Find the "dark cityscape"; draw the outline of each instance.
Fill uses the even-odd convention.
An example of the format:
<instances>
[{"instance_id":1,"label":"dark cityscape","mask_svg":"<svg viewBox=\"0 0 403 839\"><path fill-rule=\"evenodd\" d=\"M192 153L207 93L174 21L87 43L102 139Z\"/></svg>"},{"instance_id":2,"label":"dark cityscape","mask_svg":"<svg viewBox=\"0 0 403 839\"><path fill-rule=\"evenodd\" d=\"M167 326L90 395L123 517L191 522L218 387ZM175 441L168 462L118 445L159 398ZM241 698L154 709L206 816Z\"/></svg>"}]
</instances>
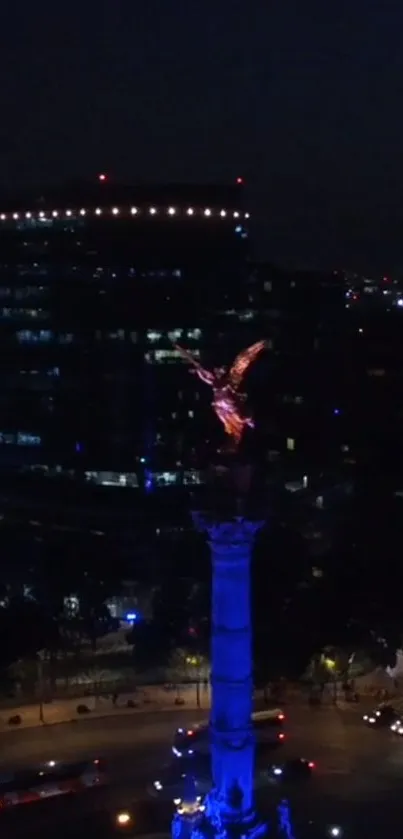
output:
<instances>
[{"instance_id":1,"label":"dark cityscape","mask_svg":"<svg viewBox=\"0 0 403 839\"><path fill-rule=\"evenodd\" d=\"M328 7L313 0L304 8L286 0L277 10L223 1L218 6L149 5L121 3L6 8L1 32L0 225L0 719L0 827L5 839L138 836L184 839L343 839L398 834L402 819L403 641L401 547L403 536L403 318L401 48L402 9L388 1L382 10L357 0Z\"/></svg>"}]
</instances>

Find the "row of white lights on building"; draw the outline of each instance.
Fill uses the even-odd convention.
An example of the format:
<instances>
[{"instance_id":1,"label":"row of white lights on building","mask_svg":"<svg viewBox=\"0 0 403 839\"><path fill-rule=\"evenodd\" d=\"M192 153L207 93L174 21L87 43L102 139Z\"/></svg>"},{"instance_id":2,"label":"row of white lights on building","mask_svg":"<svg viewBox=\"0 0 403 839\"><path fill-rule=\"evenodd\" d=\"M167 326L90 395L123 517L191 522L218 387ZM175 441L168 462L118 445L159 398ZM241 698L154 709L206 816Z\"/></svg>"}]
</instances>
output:
<instances>
[{"instance_id":1,"label":"row of white lights on building","mask_svg":"<svg viewBox=\"0 0 403 839\"><path fill-rule=\"evenodd\" d=\"M110 213L115 216L119 215L123 211L118 207L113 207L109 210L98 208L92 211L82 208L78 212L69 209L61 212L56 209L50 212L40 211L36 213L31 212L6 214L0 213L0 220L4 221L10 218L17 220L23 217L27 219L38 217L44 219L51 217L56 218L62 216L69 218L77 215L84 216L92 212L98 217L104 213ZM209 208L200 211L190 207L184 212L188 216L201 215L208 217L217 215L223 218L228 216L237 219L241 217L248 219L251 214L237 211L230 211L223 209L219 211L214 211ZM175 207L169 207L165 212L170 216L174 216L179 213ZM148 214L152 216L157 215L159 211L155 206L148 209ZM141 211L136 207L130 207L130 213L133 217Z\"/></svg>"}]
</instances>

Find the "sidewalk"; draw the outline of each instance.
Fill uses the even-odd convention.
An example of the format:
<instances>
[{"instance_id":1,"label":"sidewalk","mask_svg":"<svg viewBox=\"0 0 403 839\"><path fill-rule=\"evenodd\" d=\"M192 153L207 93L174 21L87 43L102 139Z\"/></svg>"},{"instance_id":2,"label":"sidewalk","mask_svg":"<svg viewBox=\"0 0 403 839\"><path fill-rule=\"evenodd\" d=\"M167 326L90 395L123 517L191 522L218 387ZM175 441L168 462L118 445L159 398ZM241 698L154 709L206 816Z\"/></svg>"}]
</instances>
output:
<instances>
[{"instance_id":1,"label":"sidewalk","mask_svg":"<svg viewBox=\"0 0 403 839\"><path fill-rule=\"evenodd\" d=\"M39 704L24 705L10 709L3 709L0 713L0 733L45 725L55 725L68 722L115 716L135 715L141 713L159 711L163 712L185 710L208 710L210 706L210 691L200 690L200 708L197 704L196 690L194 684L181 688L179 696L184 700L183 704L176 704L177 691L170 691L157 687L143 688L132 693L120 695L114 705L111 697L103 697L87 696L80 699L57 700L43 705L43 712L44 724L40 719L40 709ZM9 724L10 718L21 716L20 724ZM85 706L89 709L88 713L77 713L78 706ZM134 707L128 707L127 702L133 702Z\"/></svg>"}]
</instances>

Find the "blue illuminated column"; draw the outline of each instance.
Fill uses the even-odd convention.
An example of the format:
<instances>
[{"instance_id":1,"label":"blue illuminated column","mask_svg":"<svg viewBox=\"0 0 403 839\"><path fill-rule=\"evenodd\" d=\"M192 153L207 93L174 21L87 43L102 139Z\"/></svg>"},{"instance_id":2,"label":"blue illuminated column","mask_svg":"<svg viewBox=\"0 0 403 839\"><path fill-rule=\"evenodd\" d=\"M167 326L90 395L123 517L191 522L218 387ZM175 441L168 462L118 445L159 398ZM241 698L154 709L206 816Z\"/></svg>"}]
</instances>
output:
<instances>
[{"instance_id":1,"label":"blue illuminated column","mask_svg":"<svg viewBox=\"0 0 403 839\"><path fill-rule=\"evenodd\" d=\"M222 828L231 830L231 826L244 826L244 832L256 833L257 825L254 810L253 789L254 767L254 740L251 722L253 694L252 669L250 583L250 570L253 545L256 533L263 523L249 520L241 516L224 521L217 521L201 514L195 514L194 518L198 528L207 531L211 550L212 566L212 698L211 721L212 768L214 788L209 798L207 812L221 824Z\"/></svg>"}]
</instances>

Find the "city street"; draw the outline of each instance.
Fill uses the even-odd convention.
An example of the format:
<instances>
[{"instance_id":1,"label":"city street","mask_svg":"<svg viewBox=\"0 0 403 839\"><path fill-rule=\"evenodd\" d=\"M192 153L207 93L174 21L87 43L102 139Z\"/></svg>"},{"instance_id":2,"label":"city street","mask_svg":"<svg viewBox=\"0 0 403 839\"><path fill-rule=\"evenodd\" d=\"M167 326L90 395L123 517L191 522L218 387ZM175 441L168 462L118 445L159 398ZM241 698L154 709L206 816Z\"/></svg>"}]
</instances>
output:
<instances>
[{"instance_id":1,"label":"city street","mask_svg":"<svg viewBox=\"0 0 403 839\"><path fill-rule=\"evenodd\" d=\"M361 722L362 710L357 708L340 710L332 707L310 708L300 703L287 709L287 741L280 751L272 754L272 759L289 756L303 756L315 761L316 767L313 778L306 784L292 786L290 794L294 807L305 812L312 803L316 813L328 808L340 813L365 806L367 813L370 801L376 818L376 803L390 799L400 806L400 790L403 785L403 742L385 730L368 730ZM0 768L21 766L51 759L68 760L100 756L108 762L111 780L110 789L102 795L102 802L85 803L82 795L79 806L85 808L112 808L144 796L144 787L148 781L158 776L158 768L170 758L170 747L175 728L182 723L189 724L197 718L196 712L180 711L164 713L145 713L137 716L83 721L78 723L6 733L0 739ZM258 794L267 805L267 792ZM71 805L71 817L74 809Z\"/></svg>"}]
</instances>

